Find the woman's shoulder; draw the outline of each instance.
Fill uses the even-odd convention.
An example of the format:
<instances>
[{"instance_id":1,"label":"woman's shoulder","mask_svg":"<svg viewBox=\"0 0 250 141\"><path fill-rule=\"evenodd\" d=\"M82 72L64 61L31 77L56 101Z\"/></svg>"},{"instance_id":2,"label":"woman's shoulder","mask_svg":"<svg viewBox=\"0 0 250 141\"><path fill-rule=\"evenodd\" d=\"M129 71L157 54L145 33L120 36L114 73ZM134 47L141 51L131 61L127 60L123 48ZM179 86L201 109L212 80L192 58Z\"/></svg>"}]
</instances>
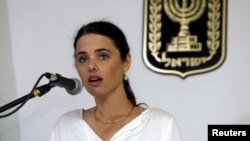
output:
<instances>
[{"instance_id":1,"label":"woman's shoulder","mask_svg":"<svg viewBox=\"0 0 250 141\"><path fill-rule=\"evenodd\" d=\"M81 109L75 109L77 110L72 110L65 113L61 115L58 119L56 123L57 126L63 125L70 124L75 121L79 121L81 119L82 111Z\"/></svg>"},{"instance_id":2,"label":"woman's shoulder","mask_svg":"<svg viewBox=\"0 0 250 141\"><path fill-rule=\"evenodd\" d=\"M149 108L149 110L150 110L152 114L156 115L161 116L173 117L174 116L170 113L164 110L157 108Z\"/></svg>"},{"instance_id":3,"label":"woman's shoulder","mask_svg":"<svg viewBox=\"0 0 250 141\"><path fill-rule=\"evenodd\" d=\"M53 141L58 141L63 139L61 138L66 138L62 140L64 141L69 139L67 137L73 138L71 137L76 135L71 131L73 130L81 130L81 116L82 110L80 109L76 109L78 110L74 110L66 112L59 117L51 130L50 140Z\"/></svg>"},{"instance_id":4,"label":"woman's shoulder","mask_svg":"<svg viewBox=\"0 0 250 141\"><path fill-rule=\"evenodd\" d=\"M172 121L174 118L174 116L170 113L161 109L155 108L151 108L149 109L148 109L151 116L150 115L151 119L151 120L166 121Z\"/></svg>"},{"instance_id":5,"label":"woman's shoulder","mask_svg":"<svg viewBox=\"0 0 250 141\"><path fill-rule=\"evenodd\" d=\"M59 118L64 119L70 119L79 118L80 115L81 117L82 110L80 109L74 109L76 110L72 110L65 113Z\"/></svg>"},{"instance_id":6,"label":"woman's shoulder","mask_svg":"<svg viewBox=\"0 0 250 141\"><path fill-rule=\"evenodd\" d=\"M162 131L161 133L165 132L164 133L165 136L166 134L166 132L169 131L171 131L167 133L171 134L171 140L181 141L181 134L177 123L174 116L170 113L161 109L153 108L154 109L149 109L150 112L149 112L151 116L148 117L150 117L149 119L148 126L153 129L159 129L157 130Z\"/></svg>"}]
</instances>

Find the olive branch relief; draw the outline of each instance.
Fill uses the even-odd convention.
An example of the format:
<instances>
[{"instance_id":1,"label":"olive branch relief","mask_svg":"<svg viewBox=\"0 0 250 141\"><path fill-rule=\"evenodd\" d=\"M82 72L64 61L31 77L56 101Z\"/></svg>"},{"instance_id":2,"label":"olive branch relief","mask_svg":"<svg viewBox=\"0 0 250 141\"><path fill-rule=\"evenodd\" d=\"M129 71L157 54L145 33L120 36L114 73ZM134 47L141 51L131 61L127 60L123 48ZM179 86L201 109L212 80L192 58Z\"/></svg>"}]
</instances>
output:
<instances>
[{"instance_id":1,"label":"olive branch relief","mask_svg":"<svg viewBox=\"0 0 250 141\"><path fill-rule=\"evenodd\" d=\"M208 13L208 20L207 25L208 29L207 34L208 39L207 44L209 51L210 55L206 58L206 61L209 61L216 53L220 45L220 38L221 34L219 28L220 30L220 24L221 12L220 14L221 5L220 0L209 0L208 7L209 12Z\"/></svg>"},{"instance_id":2,"label":"olive branch relief","mask_svg":"<svg viewBox=\"0 0 250 141\"><path fill-rule=\"evenodd\" d=\"M149 36L149 41L148 45L151 52L151 54L155 59L158 62L162 62L160 58L158 57L160 48L161 48L161 33L160 31L162 26L161 21L161 16L160 12L162 9L161 0L150 0L150 5L149 9L150 13L149 18L150 23L149 24L149 31L150 29Z\"/></svg>"}]
</instances>

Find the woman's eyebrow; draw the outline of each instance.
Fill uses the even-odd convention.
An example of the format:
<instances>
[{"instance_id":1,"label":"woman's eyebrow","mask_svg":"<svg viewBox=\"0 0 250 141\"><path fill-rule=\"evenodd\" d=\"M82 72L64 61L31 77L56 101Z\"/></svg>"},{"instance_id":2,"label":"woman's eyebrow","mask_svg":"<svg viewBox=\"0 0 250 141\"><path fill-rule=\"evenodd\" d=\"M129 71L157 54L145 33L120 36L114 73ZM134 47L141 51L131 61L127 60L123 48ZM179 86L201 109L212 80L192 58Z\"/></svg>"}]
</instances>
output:
<instances>
[{"instance_id":1,"label":"woman's eyebrow","mask_svg":"<svg viewBox=\"0 0 250 141\"><path fill-rule=\"evenodd\" d=\"M103 48L98 48L100 49L96 49L95 52L99 52L106 51L112 53L109 49Z\"/></svg>"},{"instance_id":2,"label":"woman's eyebrow","mask_svg":"<svg viewBox=\"0 0 250 141\"><path fill-rule=\"evenodd\" d=\"M75 55L77 56L87 54L87 52L85 51L80 51Z\"/></svg>"},{"instance_id":3,"label":"woman's eyebrow","mask_svg":"<svg viewBox=\"0 0 250 141\"><path fill-rule=\"evenodd\" d=\"M111 53L113 52L108 49L104 48L100 48L98 49L97 49L93 52L99 52L106 51L110 53ZM76 55L76 56L88 54L86 51L79 51Z\"/></svg>"}]
</instances>

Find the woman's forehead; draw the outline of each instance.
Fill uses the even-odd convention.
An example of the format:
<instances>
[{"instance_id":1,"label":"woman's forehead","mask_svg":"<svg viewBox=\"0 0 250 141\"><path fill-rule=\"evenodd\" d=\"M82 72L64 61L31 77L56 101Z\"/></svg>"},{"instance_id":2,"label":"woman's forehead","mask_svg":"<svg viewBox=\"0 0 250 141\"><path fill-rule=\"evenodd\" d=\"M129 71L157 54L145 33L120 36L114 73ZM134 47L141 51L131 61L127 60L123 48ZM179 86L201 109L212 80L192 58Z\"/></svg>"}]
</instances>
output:
<instances>
[{"instance_id":1,"label":"woman's forehead","mask_svg":"<svg viewBox=\"0 0 250 141\"><path fill-rule=\"evenodd\" d=\"M113 40L106 36L97 34L87 34L83 36L79 38L79 39L76 46L76 52L80 52L78 51L89 53L87 52L92 52L105 51L105 50L110 52L114 52L118 51L118 50L114 43L113 44Z\"/></svg>"}]
</instances>

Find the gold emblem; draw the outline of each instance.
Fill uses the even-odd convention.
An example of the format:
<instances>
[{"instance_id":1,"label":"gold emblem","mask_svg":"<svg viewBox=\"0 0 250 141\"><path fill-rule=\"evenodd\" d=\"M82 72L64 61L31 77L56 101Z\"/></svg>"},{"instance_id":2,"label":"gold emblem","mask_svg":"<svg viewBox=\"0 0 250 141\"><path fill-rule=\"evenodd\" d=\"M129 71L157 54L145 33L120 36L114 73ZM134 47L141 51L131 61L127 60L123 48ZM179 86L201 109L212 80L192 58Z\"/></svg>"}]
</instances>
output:
<instances>
[{"instance_id":1,"label":"gold emblem","mask_svg":"<svg viewBox=\"0 0 250 141\"><path fill-rule=\"evenodd\" d=\"M144 0L144 25L143 58L146 65L152 70L160 73L177 75L184 78L190 75L207 72L217 68L224 62L226 51L226 0Z\"/></svg>"}]
</instances>

